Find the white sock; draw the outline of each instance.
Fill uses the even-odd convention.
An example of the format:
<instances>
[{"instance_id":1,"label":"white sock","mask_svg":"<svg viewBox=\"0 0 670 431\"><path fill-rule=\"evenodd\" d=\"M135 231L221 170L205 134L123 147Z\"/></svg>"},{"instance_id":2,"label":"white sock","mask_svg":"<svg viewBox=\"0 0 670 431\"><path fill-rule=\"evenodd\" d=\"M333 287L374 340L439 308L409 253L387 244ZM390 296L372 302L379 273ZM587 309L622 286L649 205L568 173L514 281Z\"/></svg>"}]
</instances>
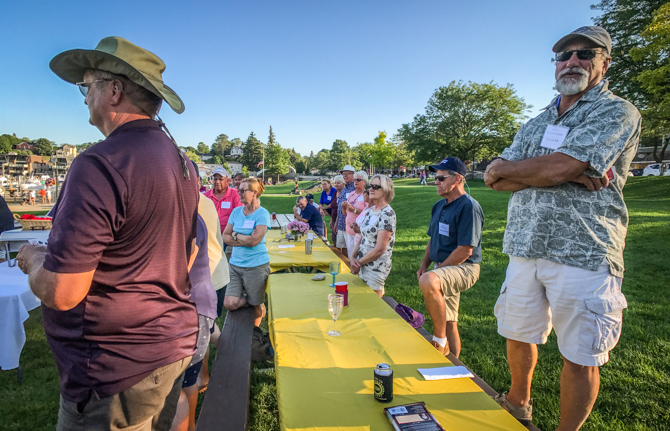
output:
<instances>
[{"instance_id":1,"label":"white sock","mask_svg":"<svg viewBox=\"0 0 670 431\"><path fill-rule=\"evenodd\" d=\"M447 338L438 338L434 336L433 335L432 340L436 342L442 347L446 347L447 342Z\"/></svg>"}]
</instances>

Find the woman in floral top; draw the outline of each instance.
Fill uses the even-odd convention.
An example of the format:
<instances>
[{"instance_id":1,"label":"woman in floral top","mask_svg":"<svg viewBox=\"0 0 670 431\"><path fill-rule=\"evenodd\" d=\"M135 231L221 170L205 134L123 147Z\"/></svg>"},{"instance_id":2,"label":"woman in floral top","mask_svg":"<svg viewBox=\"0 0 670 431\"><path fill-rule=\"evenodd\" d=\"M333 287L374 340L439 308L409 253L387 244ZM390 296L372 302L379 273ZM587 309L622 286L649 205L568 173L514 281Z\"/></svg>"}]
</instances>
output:
<instances>
[{"instance_id":1,"label":"woman in floral top","mask_svg":"<svg viewBox=\"0 0 670 431\"><path fill-rule=\"evenodd\" d=\"M366 213L363 221L360 226L361 238L356 244L352 253L354 257L351 261L351 272L358 275L364 281L381 297L383 296L385 281L391 270L392 251L395 240L396 218L395 212L389 204L394 196L394 192L392 180L386 176L380 175L375 175L370 182L369 192L370 208Z\"/></svg>"}]
</instances>

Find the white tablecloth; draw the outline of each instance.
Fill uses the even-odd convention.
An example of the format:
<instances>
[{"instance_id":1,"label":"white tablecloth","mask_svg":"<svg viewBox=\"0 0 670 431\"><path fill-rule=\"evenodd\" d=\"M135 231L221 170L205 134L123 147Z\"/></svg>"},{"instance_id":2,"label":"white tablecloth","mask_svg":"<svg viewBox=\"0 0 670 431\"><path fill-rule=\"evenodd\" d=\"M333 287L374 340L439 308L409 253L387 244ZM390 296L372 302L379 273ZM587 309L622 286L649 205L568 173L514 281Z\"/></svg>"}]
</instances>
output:
<instances>
[{"instance_id":1,"label":"white tablecloth","mask_svg":"<svg viewBox=\"0 0 670 431\"><path fill-rule=\"evenodd\" d=\"M40 301L31 291L28 285L28 277L17 267L9 267L5 264L0 264L0 369L5 370L13 369L18 367L20 354L26 340L25 330L23 324L29 317L28 311L40 306Z\"/></svg>"}]
</instances>

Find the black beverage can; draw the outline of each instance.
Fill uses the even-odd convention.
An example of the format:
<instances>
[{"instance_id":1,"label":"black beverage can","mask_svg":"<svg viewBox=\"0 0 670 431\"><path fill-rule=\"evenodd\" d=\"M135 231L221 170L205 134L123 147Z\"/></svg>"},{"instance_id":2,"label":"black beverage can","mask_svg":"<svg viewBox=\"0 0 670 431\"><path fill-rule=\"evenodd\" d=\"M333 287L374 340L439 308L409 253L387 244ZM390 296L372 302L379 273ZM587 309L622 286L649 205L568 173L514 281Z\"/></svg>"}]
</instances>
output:
<instances>
[{"instance_id":1,"label":"black beverage can","mask_svg":"<svg viewBox=\"0 0 670 431\"><path fill-rule=\"evenodd\" d=\"M393 372L389 364L381 363L376 366L374 373L374 397L379 401L385 403L391 402L393 398Z\"/></svg>"}]
</instances>

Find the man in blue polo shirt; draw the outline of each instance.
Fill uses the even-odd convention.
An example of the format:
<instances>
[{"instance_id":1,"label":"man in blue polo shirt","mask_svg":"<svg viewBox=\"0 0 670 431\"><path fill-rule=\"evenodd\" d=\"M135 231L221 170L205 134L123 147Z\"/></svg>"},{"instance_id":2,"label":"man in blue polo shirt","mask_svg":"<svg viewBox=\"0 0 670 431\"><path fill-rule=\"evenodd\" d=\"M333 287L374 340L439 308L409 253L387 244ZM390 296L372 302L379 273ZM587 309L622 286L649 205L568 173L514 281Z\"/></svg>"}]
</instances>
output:
<instances>
[{"instance_id":1,"label":"man in blue polo shirt","mask_svg":"<svg viewBox=\"0 0 670 431\"><path fill-rule=\"evenodd\" d=\"M299 196L296 201L296 205L294 208L294 217L298 220L309 224L311 230L323 239L325 234L324 229L324 225L321 214L318 209L308 202L305 196Z\"/></svg>"},{"instance_id":2,"label":"man in blue polo shirt","mask_svg":"<svg viewBox=\"0 0 670 431\"><path fill-rule=\"evenodd\" d=\"M480 270L479 264L482 260L481 243L481 234L484 223L484 216L480 204L464 191L466 168L460 158L448 157L436 165L432 165L428 168L436 174L437 194L444 198L433 205L428 233L430 237L417 276L426 304L434 326L433 346L446 357L450 351L458 358L461 348L460 337L457 326L460 293L472 287L479 278ZM433 271L428 269L433 262Z\"/></svg>"}]
</instances>

